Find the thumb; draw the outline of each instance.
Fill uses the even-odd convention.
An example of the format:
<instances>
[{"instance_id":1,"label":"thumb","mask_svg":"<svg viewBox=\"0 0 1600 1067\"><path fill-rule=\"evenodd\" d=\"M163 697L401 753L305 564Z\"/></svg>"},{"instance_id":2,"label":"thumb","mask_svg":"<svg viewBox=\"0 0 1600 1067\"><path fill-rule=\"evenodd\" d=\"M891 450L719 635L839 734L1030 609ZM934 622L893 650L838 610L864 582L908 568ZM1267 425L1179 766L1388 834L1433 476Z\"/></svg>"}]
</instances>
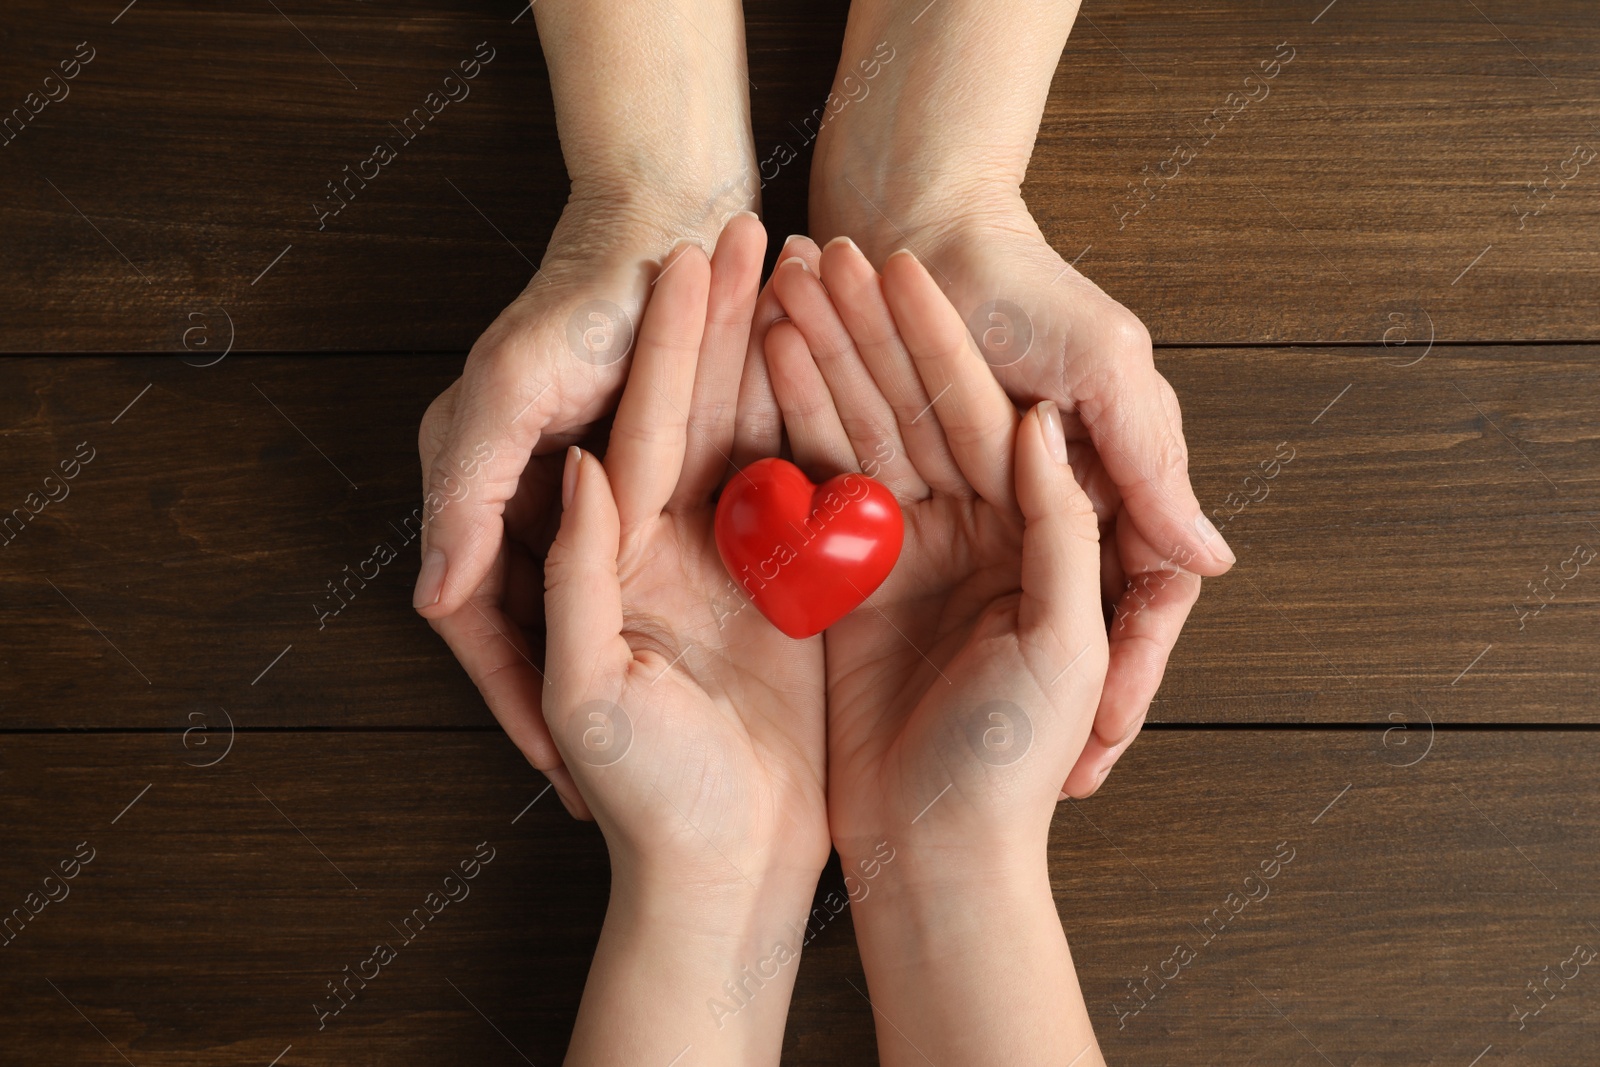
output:
<instances>
[{"instance_id":1,"label":"thumb","mask_svg":"<svg viewBox=\"0 0 1600 1067\"><path fill-rule=\"evenodd\" d=\"M1056 404L1047 400L1031 409L1017 430L1015 462L1016 498L1024 519L1021 578L1022 594L1018 619L1019 636L1037 648L1044 661L1037 675L1051 697L1052 706L1075 705L1083 708L1085 732L1098 702L1108 662L1108 641L1100 605L1100 549L1097 514L1069 467L1061 420Z\"/></svg>"},{"instance_id":2,"label":"thumb","mask_svg":"<svg viewBox=\"0 0 1600 1067\"><path fill-rule=\"evenodd\" d=\"M547 628L546 680L549 692L543 707L559 742L562 733L556 721L589 695L600 679L619 676L633 656L621 634L623 623L622 599L617 567L620 525L616 504L605 468L595 457L574 446L569 449L563 479L563 511L559 530L545 562L545 604Z\"/></svg>"},{"instance_id":3,"label":"thumb","mask_svg":"<svg viewBox=\"0 0 1600 1067\"><path fill-rule=\"evenodd\" d=\"M537 282L503 312L474 345L447 409L448 431L431 435L444 443L425 456L426 490L422 563L414 594L414 608L433 621L459 610L488 574L505 533L505 512L534 450L550 438L571 437L610 409L624 375L644 286L637 264L625 263L605 269L607 282L597 290L615 295L623 304L592 297L594 286Z\"/></svg>"},{"instance_id":4,"label":"thumb","mask_svg":"<svg viewBox=\"0 0 1600 1067\"><path fill-rule=\"evenodd\" d=\"M1114 319L1103 347L1105 358L1097 359L1073 390L1078 410L1106 470L1120 490L1125 511L1149 543L1189 572L1214 576L1226 572L1236 560L1234 554L1204 512L1189 481L1187 449L1182 432L1181 413L1175 392L1153 365L1148 333L1138 320L1124 311L1125 318Z\"/></svg>"},{"instance_id":5,"label":"thumb","mask_svg":"<svg viewBox=\"0 0 1600 1067\"><path fill-rule=\"evenodd\" d=\"M435 439L423 442L425 471L422 556L412 606L425 617L435 621L458 611L489 575L503 538L505 508L514 495L545 420L538 393L519 388L500 391L495 400L487 403L466 376L451 387L451 424L446 432L427 428L434 411L424 420L425 435Z\"/></svg>"}]
</instances>

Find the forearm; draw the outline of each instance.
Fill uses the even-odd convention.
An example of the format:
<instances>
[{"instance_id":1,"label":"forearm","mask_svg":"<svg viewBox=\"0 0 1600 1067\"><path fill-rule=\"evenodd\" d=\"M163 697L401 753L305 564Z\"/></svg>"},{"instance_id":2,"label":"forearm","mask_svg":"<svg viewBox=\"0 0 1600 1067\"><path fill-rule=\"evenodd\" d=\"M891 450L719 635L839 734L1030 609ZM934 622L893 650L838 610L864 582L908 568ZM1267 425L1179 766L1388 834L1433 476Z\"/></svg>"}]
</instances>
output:
<instances>
[{"instance_id":1,"label":"forearm","mask_svg":"<svg viewBox=\"0 0 1600 1067\"><path fill-rule=\"evenodd\" d=\"M932 1062L948 1067L1027 1063L1098 1067L1103 1066L1050 887L1043 856L1028 864L1003 861L958 864L941 857L919 867L914 850L907 847L852 912L875 1016L881 1062L888 1067L909 1067Z\"/></svg>"},{"instance_id":2,"label":"forearm","mask_svg":"<svg viewBox=\"0 0 1600 1067\"><path fill-rule=\"evenodd\" d=\"M575 198L613 202L618 206L658 213L667 201L674 216L706 210L708 201L724 214L754 206L758 184L750 179L754 171L742 13L738 0L718 0L686 5L669 0L544 0L533 8L549 71L562 149Z\"/></svg>"},{"instance_id":3,"label":"forearm","mask_svg":"<svg viewBox=\"0 0 1600 1067\"><path fill-rule=\"evenodd\" d=\"M953 199L981 197L997 191L1014 195L1021 185L1060 55L1077 14L1078 0L876 0L853 0L835 91L842 94L846 77L860 77L856 64L884 41L895 53L870 82L870 95L828 121L819 135L811 182L813 229L820 218L827 227L844 210L915 227L921 215L946 209ZM820 241L835 234L818 231Z\"/></svg>"},{"instance_id":4,"label":"forearm","mask_svg":"<svg viewBox=\"0 0 1600 1067\"><path fill-rule=\"evenodd\" d=\"M739 1067L777 1063L815 883L761 881L760 886L648 888L629 875L615 875L606 919L587 982L566 1063L570 1065L659 1064L677 1063Z\"/></svg>"}]
</instances>

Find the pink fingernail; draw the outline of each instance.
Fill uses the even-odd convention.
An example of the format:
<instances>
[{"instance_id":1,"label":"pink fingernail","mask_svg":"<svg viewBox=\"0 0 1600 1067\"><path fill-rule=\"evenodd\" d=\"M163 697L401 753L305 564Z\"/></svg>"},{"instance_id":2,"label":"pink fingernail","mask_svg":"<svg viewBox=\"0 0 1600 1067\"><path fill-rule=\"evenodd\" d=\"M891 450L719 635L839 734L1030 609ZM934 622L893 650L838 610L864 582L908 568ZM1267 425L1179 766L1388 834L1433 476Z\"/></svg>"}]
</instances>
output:
<instances>
[{"instance_id":1,"label":"pink fingernail","mask_svg":"<svg viewBox=\"0 0 1600 1067\"><path fill-rule=\"evenodd\" d=\"M416 610L431 607L440 600L448 561L443 551L436 548L430 548L425 555L420 568L414 592L413 605Z\"/></svg>"},{"instance_id":2,"label":"pink fingernail","mask_svg":"<svg viewBox=\"0 0 1600 1067\"><path fill-rule=\"evenodd\" d=\"M1058 463L1064 465L1068 464L1068 454L1058 407L1053 401L1045 400L1037 406L1040 428L1044 438L1044 442L1049 452Z\"/></svg>"},{"instance_id":3,"label":"pink fingernail","mask_svg":"<svg viewBox=\"0 0 1600 1067\"><path fill-rule=\"evenodd\" d=\"M1213 523L1202 513L1197 513L1194 524L1206 545L1218 558L1229 564L1237 563L1237 558Z\"/></svg>"},{"instance_id":4,"label":"pink fingernail","mask_svg":"<svg viewBox=\"0 0 1600 1067\"><path fill-rule=\"evenodd\" d=\"M798 264L801 270L807 273L811 273L811 269L807 263L803 258L796 256L792 256L781 261L777 266L780 269L791 263Z\"/></svg>"},{"instance_id":5,"label":"pink fingernail","mask_svg":"<svg viewBox=\"0 0 1600 1067\"><path fill-rule=\"evenodd\" d=\"M563 510L570 509L574 498L578 471L582 453L578 446L574 445L569 447L564 466L562 484L562 502Z\"/></svg>"}]
</instances>

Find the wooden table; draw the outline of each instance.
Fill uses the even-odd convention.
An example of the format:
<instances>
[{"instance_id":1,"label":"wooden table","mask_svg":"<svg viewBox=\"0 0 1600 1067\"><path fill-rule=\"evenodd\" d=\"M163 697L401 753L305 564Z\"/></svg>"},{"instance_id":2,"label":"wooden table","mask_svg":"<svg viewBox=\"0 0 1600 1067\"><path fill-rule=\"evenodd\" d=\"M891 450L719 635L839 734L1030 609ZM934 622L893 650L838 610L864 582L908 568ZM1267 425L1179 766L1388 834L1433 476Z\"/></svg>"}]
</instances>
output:
<instances>
[{"instance_id":1,"label":"wooden table","mask_svg":"<svg viewBox=\"0 0 1600 1067\"><path fill-rule=\"evenodd\" d=\"M484 325L526 282L557 216L565 185L536 30L511 1L279 4L12 0L0 22L0 107L11 109L71 61L70 93L6 130L0 150L0 506L21 508L65 462L76 475L0 548L0 817L5 828L0 913L39 901L51 872L74 871L0 949L0 1060L30 1064L552 1064L561 1058L602 914L609 872L598 831L570 820L498 729L447 650L408 608L417 552L394 528L420 498L414 428ZM1592 1L1089 1L1059 69L1026 194L1062 253L1146 320L1181 400L1200 499L1232 513L1243 478L1274 453L1294 458L1225 528L1241 566L1206 586L1142 737L1092 801L1062 805L1052 835L1053 882L1108 1061L1118 1064L1580 1064L1600 1061L1600 971L1571 963L1577 946L1598 947L1600 567L1576 564L1600 546L1600 163L1600 38ZM846 4L748 4L757 147L776 145L827 93ZM846 912L806 952L785 1046L794 1064L873 1063L872 1021ZM326 183L481 40L496 50L473 90L323 230L310 207ZM321 1032L312 1005L483 841L493 856L476 881ZM326 586L387 539L402 555L321 628L314 609ZM803 232L803 162L768 189L772 229ZM1239 907L1245 876L1287 854L1268 897ZM1263 97L1238 105L1261 60L1292 53ZM1195 955L1176 979L1150 979L1182 944Z\"/></svg>"}]
</instances>

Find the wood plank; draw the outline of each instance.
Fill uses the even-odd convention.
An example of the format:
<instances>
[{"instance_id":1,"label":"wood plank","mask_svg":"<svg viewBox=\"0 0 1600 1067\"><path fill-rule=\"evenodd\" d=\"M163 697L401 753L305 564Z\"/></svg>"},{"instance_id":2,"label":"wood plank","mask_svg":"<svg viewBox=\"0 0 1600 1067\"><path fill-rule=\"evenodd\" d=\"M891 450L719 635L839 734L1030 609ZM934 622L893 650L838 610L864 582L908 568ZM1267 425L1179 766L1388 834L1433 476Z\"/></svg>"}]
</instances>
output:
<instances>
[{"instance_id":1,"label":"wood plank","mask_svg":"<svg viewBox=\"0 0 1600 1067\"><path fill-rule=\"evenodd\" d=\"M459 370L459 360L368 357L316 361L233 358L199 369L168 359L3 360L4 447L11 510L62 490L0 549L4 559L4 722L8 725L181 725L192 711L215 716L219 705L249 725L493 723L480 698L443 643L409 607L418 558L415 514L422 501L415 429L427 404ZM64 484L59 464L72 461L84 442L94 457ZM388 544L398 556L368 581L377 544Z\"/></svg>"},{"instance_id":2,"label":"wood plank","mask_svg":"<svg viewBox=\"0 0 1600 1067\"><path fill-rule=\"evenodd\" d=\"M0 360L0 468L9 471L0 620L0 726L175 726L221 705L247 725L489 725L492 721L445 647L408 607L418 557L407 520L421 504L414 444L419 415L459 366L453 357L233 357L202 369L163 357ZM1182 722L1599 722L1600 573L1582 557L1600 549L1600 439L1586 400L1600 392L1593 346L1450 347L1414 348L1162 350L1160 364L1183 400L1196 490L1241 557L1241 567L1209 585L1179 644L1151 720ZM95 457L22 527L14 512L51 491L43 480L87 443ZM398 553L364 588L347 580L381 541ZM317 612L338 606L327 583L354 591L346 607L322 622Z\"/></svg>"},{"instance_id":3,"label":"wood plank","mask_svg":"<svg viewBox=\"0 0 1600 1067\"><path fill-rule=\"evenodd\" d=\"M96 51L61 102L48 105L0 150L0 351L180 351L198 323L229 329L239 350L463 350L529 278L566 196L547 81L532 21L506 1L229 11L189 0L142 0L125 12L19 0L8 9L0 107L18 106L84 40ZM1440 339L1600 339L1600 171L1573 163L1575 146L1600 147L1600 79L1592 4L1563 0L1531 8L1434 0L1381 8L1357 3L1273 5L1227 0L1177 7L1154 0L1091 0L1063 58L1025 192L1048 237L1089 275L1143 316L1159 342L1380 340L1396 314L1429 313ZM825 100L847 7L841 0L801 7L767 0L747 5L757 152L788 142L801 153L768 190L769 225L778 234L802 230L808 149L794 127ZM324 229L311 204L483 40L496 50L468 99L450 107ZM1263 88L1245 81L1287 41L1295 56Z\"/></svg>"},{"instance_id":4,"label":"wood plank","mask_svg":"<svg viewBox=\"0 0 1600 1067\"><path fill-rule=\"evenodd\" d=\"M1535 346L1488 348L1395 346L1386 349L1169 351L1159 361L1183 401L1197 493L1240 557L1241 567L1208 585L1179 644L1154 715L1164 721L1372 721L1396 713L1412 721L1541 722L1595 721L1600 695L1600 582L1600 434L1588 399L1600 385L1593 347Z\"/></svg>"},{"instance_id":5,"label":"wood plank","mask_svg":"<svg viewBox=\"0 0 1600 1067\"><path fill-rule=\"evenodd\" d=\"M17 1062L189 1065L236 1062L285 1065L558 1061L605 906L605 849L594 826L574 824L548 795L528 808L544 784L500 736L487 733L331 733L241 733L232 751L211 769L188 767L176 734L6 736L0 751L0 811L11 831L0 900L18 906L82 841L95 851L62 900L45 906L4 949L0 1019ZM1111 1063L1472 1063L1530 1062L1583 1063L1599 1041L1593 976L1573 979L1520 1031L1510 1009L1581 944L1597 947L1591 898L1600 833L1590 771L1600 740L1594 732L1442 731L1421 761L1371 731L1166 729L1141 740L1094 800L1059 809L1049 845L1054 886L1102 1043ZM871 1020L847 911L822 929L803 959L784 1061L797 1064L872 1064ZM483 841L495 851L464 899L452 904L323 1031L312 1006L345 966L359 960ZM1128 986L1159 970L1181 943L1195 955L1163 989L1153 978L1139 1012ZM899 849L917 848L916 831L896 838ZM840 886L837 867L824 875L824 891Z\"/></svg>"},{"instance_id":6,"label":"wood plank","mask_svg":"<svg viewBox=\"0 0 1600 1067\"><path fill-rule=\"evenodd\" d=\"M1437 338L1450 340L1595 339L1600 308L1600 162L1580 164L1600 149L1600 44L1593 7L1578 1L1520 5L1436 0L1393 5L1309 0L1287 4L1216 2L1182 5L1140 0L1101 4L1088 0L1057 74L1026 191L1047 235L1080 269L1142 316L1159 342L1334 341L1378 343L1395 324L1390 315L1431 316Z\"/></svg>"}]
</instances>

